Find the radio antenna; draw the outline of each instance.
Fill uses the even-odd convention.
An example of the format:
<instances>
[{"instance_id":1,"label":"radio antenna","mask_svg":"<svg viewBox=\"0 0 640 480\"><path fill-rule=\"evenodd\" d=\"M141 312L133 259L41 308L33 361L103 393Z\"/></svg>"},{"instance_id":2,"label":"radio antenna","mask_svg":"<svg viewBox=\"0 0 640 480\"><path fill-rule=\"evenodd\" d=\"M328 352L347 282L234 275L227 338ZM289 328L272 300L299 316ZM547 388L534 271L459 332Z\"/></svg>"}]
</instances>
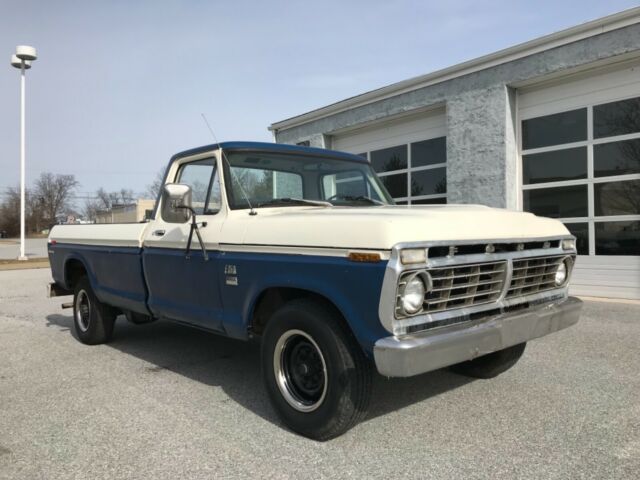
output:
<instances>
[{"instance_id":1,"label":"radio antenna","mask_svg":"<svg viewBox=\"0 0 640 480\"><path fill-rule=\"evenodd\" d=\"M201 113L202 118L211 134L221 153L222 160L227 164L229 171L231 175L238 185L243 196L250 208L249 215L253 216L257 214L250 201L248 196L232 168L221 145L218 140L213 130L204 113Z\"/></svg>"}]
</instances>

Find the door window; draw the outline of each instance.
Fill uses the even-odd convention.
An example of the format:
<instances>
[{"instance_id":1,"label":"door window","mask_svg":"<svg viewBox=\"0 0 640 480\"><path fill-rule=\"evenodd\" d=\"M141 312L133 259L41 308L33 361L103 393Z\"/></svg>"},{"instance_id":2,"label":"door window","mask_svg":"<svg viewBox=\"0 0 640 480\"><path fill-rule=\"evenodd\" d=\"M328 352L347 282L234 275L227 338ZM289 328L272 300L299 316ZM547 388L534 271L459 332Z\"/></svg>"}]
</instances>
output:
<instances>
[{"instance_id":1,"label":"door window","mask_svg":"<svg viewBox=\"0 0 640 480\"><path fill-rule=\"evenodd\" d=\"M190 186L192 190L192 206L196 214L200 215L205 214L214 214L219 211L221 204L220 184L215 159L211 158L185 164L180 169L177 178L177 183L185 184Z\"/></svg>"}]
</instances>

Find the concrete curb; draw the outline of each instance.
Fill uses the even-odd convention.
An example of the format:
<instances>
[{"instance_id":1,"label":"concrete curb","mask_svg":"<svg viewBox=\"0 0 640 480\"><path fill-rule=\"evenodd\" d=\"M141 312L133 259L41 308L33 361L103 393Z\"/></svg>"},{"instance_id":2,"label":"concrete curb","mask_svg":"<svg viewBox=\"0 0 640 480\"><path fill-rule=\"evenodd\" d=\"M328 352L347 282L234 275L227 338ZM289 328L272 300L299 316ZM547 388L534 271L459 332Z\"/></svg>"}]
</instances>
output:
<instances>
[{"instance_id":1,"label":"concrete curb","mask_svg":"<svg viewBox=\"0 0 640 480\"><path fill-rule=\"evenodd\" d=\"M604 297L582 296L577 297L586 301L590 301L608 303L617 303L633 305L640 305L640 300L629 299L617 298Z\"/></svg>"}]
</instances>

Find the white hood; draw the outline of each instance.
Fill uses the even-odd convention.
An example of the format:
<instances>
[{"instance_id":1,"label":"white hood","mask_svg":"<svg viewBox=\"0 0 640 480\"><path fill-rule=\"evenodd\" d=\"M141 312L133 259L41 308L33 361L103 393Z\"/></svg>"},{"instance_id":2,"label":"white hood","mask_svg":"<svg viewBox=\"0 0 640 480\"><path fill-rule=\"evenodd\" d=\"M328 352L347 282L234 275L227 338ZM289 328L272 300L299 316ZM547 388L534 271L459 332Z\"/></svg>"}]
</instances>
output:
<instances>
[{"instance_id":1,"label":"white hood","mask_svg":"<svg viewBox=\"0 0 640 480\"><path fill-rule=\"evenodd\" d=\"M425 206L337 207L290 207L257 209L257 215L249 216L246 210L232 212L222 230L222 243L316 247L332 247L352 249L391 249L395 244L403 242L499 239L526 239L568 235L568 231L562 223L556 220L536 216L532 214L476 205L432 205Z\"/></svg>"}]
</instances>

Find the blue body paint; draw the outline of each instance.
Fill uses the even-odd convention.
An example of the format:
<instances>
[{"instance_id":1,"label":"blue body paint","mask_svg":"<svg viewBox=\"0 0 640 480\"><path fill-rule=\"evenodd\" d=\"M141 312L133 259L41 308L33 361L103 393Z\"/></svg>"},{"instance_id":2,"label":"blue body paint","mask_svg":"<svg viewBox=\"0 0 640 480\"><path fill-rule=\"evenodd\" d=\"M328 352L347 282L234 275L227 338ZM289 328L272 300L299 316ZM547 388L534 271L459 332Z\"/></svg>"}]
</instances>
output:
<instances>
[{"instance_id":1,"label":"blue body paint","mask_svg":"<svg viewBox=\"0 0 640 480\"><path fill-rule=\"evenodd\" d=\"M96 294L101 301L120 308L165 317L222 333L234 338L247 339L250 319L260 294L269 288L284 287L307 290L327 298L342 313L365 352L371 354L375 341L388 335L378 319L378 308L386 262L370 263L353 262L343 257L262 253L209 251L209 261L205 262L200 251L194 251L187 260L182 249L112 247L57 244L50 246L50 257L54 280L68 289L65 266L69 260L76 259L84 264Z\"/></svg>"}]
</instances>

